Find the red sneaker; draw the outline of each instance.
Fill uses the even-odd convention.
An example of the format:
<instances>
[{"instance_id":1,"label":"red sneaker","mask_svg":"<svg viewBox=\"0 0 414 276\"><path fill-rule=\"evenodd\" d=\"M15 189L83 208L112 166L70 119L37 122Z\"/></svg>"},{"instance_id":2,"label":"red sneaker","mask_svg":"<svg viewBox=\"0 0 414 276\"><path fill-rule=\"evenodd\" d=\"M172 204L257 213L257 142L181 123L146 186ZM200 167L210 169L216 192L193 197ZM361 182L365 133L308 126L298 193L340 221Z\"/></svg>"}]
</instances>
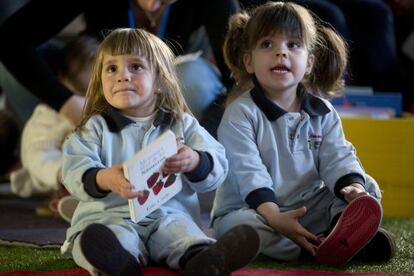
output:
<instances>
[{"instance_id":1,"label":"red sneaker","mask_svg":"<svg viewBox=\"0 0 414 276\"><path fill-rule=\"evenodd\" d=\"M316 253L316 259L319 263L328 265L337 266L344 265L368 243L376 234L380 225L382 217L382 208L379 202L374 198L370 196L362 196L353 200L343 211L334 228L328 236L322 242L319 246Z\"/></svg>"}]
</instances>

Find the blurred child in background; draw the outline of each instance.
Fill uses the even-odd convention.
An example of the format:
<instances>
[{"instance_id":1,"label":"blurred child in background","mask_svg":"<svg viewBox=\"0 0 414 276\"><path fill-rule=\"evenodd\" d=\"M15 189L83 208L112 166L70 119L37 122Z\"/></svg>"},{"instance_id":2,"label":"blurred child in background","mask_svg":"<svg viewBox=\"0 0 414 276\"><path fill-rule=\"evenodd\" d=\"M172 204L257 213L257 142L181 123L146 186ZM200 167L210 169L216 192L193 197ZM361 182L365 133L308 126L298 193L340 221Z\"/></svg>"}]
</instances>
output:
<instances>
[{"instance_id":1,"label":"blurred child in background","mask_svg":"<svg viewBox=\"0 0 414 276\"><path fill-rule=\"evenodd\" d=\"M38 213L45 215L51 212L55 214L59 213L61 217L67 221L70 221L71 215L77 203L68 193L61 183L62 144L65 138L75 127L72 122L67 117L63 116L45 104L39 104L36 108L33 114L25 125L21 137L21 158L22 168L11 173L10 178L12 192L22 197L28 197L40 193L53 193L52 197L48 204L48 208L37 208ZM92 37L84 36L80 36L75 38L65 46L63 58L58 74L59 80L77 96L77 103L81 109L84 104L84 100L90 77L93 62L98 46L98 41Z\"/></svg>"}]
</instances>

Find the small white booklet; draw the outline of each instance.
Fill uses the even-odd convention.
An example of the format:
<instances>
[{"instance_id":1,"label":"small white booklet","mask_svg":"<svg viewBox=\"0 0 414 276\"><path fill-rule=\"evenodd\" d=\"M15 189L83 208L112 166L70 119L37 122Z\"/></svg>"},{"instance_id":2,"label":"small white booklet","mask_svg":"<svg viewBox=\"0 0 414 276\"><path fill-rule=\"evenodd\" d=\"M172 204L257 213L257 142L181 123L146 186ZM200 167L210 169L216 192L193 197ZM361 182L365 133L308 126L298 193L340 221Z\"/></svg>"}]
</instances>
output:
<instances>
[{"instance_id":1,"label":"small white booklet","mask_svg":"<svg viewBox=\"0 0 414 276\"><path fill-rule=\"evenodd\" d=\"M125 176L135 188L136 191L141 191L143 195L129 200L129 207L132 221L136 223L155 210L175 195L181 191L182 187L181 177L177 174L163 175L162 170L165 160L169 157L177 153L177 140L175 135L172 131L168 130L151 143L137 153L123 164L123 170Z\"/></svg>"}]
</instances>

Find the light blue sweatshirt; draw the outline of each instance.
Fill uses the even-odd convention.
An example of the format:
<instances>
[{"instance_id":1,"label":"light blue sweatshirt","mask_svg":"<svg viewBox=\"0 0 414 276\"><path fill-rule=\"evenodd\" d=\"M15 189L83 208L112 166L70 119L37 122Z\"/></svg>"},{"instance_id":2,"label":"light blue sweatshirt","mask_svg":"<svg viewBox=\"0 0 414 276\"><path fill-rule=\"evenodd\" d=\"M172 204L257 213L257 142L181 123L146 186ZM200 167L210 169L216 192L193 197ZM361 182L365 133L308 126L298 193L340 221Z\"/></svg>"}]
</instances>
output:
<instances>
[{"instance_id":1,"label":"light blue sweatshirt","mask_svg":"<svg viewBox=\"0 0 414 276\"><path fill-rule=\"evenodd\" d=\"M323 99L316 97L305 91L298 92L302 100L300 112L288 113L267 98L260 87L256 87L240 96L227 107L218 131L219 141L224 145L229 163L229 176L217 191L212 213L213 218L224 215L232 211L245 207L255 209L264 202L274 202L281 207L288 208L312 197L325 184L331 192L340 197L339 189L354 182L365 184L365 173L356 155L354 147L345 139L340 119L338 115L330 103Z\"/></svg>"},{"instance_id":2,"label":"light blue sweatshirt","mask_svg":"<svg viewBox=\"0 0 414 276\"><path fill-rule=\"evenodd\" d=\"M135 122L121 115L115 109L111 109L105 113L93 116L86 124L84 130L72 134L65 142L63 148L63 182L65 186L80 202L74 214L71 226L67 232L67 243L73 242L74 237L88 225L95 222L102 223L115 223L130 217L127 199L120 197L117 193L100 191L96 184L96 174L99 169L108 167L126 161L146 145L161 135L166 128L170 129L179 137L183 137L186 145L197 151L200 155L200 164L195 171L187 174L181 174L183 185L182 191L168 201L159 209L151 213L148 217L155 218L171 213L178 212L189 214L195 222L199 222L199 204L196 192L204 193L216 189L226 177L228 170L228 166L224 148L203 128L199 124L196 119L188 114L184 114L183 124L174 122L170 125L170 115L159 111L153 122ZM145 219L139 223L145 223Z\"/></svg>"}]
</instances>

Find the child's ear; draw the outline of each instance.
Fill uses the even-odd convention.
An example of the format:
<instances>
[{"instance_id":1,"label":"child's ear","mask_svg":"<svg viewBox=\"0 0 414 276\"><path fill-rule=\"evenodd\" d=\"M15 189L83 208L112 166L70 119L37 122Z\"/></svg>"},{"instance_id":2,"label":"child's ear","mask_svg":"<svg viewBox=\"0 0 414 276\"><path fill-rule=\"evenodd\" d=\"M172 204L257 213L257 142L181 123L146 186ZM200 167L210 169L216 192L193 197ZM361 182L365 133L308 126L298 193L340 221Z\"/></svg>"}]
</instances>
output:
<instances>
[{"instance_id":1,"label":"child's ear","mask_svg":"<svg viewBox=\"0 0 414 276\"><path fill-rule=\"evenodd\" d=\"M314 63L315 57L313 54L309 54L307 62L306 71L305 71L307 76L308 75L312 72L312 71Z\"/></svg>"},{"instance_id":2,"label":"child's ear","mask_svg":"<svg viewBox=\"0 0 414 276\"><path fill-rule=\"evenodd\" d=\"M244 54L243 58L243 62L246 70L249 74L253 74L254 73L254 69L253 67L251 54Z\"/></svg>"}]
</instances>

